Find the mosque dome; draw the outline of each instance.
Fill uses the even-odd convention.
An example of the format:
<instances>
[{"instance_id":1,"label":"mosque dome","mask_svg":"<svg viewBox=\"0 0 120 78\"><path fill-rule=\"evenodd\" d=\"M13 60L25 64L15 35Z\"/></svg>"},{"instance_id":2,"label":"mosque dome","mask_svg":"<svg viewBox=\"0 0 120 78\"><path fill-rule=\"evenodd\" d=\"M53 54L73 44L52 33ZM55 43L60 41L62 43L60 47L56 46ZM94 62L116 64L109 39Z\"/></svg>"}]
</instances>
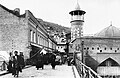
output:
<instances>
[{"instance_id":1,"label":"mosque dome","mask_svg":"<svg viewBox=\"0 0 120 78\"><path fill-rule=\"evenodd\" d=\"M98 37L111 38L120 38L120 29L114 26L110 25L111 26L107 27L98 33L93 36Z\"/></svg>"}]
</instances>

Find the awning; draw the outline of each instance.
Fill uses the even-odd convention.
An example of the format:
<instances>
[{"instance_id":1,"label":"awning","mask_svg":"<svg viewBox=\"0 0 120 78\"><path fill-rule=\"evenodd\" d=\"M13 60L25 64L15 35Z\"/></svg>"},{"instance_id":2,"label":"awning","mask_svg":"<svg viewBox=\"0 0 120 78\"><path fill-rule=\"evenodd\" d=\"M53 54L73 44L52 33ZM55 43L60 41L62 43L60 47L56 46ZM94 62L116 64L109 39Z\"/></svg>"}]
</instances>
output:
<instances>
[{"instance_id":1,"label":"awning","mask_svg":"<svg viewBox=\"0 0 120 78\"><path fill-rule=\"evenodd\" d=\"M39 53L42 54L40 53L46 54L48 52L46 50L42 49L43 50Z\"/></svg>"}]
</instances>

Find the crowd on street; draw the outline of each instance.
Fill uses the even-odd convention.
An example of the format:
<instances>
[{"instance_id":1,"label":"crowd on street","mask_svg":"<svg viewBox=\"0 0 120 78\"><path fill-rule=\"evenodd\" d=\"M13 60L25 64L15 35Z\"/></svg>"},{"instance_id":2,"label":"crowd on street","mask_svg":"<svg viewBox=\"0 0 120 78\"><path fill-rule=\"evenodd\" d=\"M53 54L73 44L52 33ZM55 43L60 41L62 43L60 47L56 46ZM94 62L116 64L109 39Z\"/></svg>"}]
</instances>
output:
<instances>
[{"instance_id":1,"label":"crowd on street","mask_svg":"<svg viewBox=\"0 0 120 78\"><path fill-rule=\"evenodd\" d=\"M56 65L61 65L67 63L68 65L69 66L70 66L73 60L65 55L60 55L60 53L54 54L56 53L47 53L45 54L41 52L42 53L38 53L36 57L36 60L34 65L38 71L40 68L44 69L44 65L46 64L50 64L52 69L55 69ZM11 52L9 54L9 61L7 67L8 70L7 70L10 74L11 72L14 77L18 77L20 71L22 74L22 70L25 66L26 65L24 60L24 56L22 52L19 53L19 55L18 55L18 51L15 51L14 54ZM47 57L48 56L50 57Z\"/></svg>"}]
</instances>

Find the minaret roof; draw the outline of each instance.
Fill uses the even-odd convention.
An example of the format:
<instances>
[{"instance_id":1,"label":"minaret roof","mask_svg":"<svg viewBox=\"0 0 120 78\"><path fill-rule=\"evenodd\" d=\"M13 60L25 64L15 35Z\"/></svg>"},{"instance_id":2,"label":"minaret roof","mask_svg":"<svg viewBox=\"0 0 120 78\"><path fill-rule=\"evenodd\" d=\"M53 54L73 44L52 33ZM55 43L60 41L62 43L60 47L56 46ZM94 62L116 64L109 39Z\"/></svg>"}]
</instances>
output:
<instances>
[{"instance_id":1,"label":"minaret roof","mask_svg":"<svg viewBox=\"0 0 120 78\"><path fill-rule=\"evenodd\" d=\"M86 12L80 9L80 6L78 2L77 3L77 4L75 8L76 9L70 12L69 13L69 14L74 15L74 14L79 12L80 15L87 13Z\"/></svg>"}]
</instances>

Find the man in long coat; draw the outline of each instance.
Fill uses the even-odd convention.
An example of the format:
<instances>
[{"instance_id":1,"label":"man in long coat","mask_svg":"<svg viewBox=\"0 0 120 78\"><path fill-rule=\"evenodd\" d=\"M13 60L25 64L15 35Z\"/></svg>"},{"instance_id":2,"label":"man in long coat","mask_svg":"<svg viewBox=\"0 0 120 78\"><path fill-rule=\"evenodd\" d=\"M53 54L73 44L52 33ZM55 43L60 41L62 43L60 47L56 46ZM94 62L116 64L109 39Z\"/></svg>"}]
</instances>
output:
<instances>
[{"instance_id":1,"label":"man in long coat","mask_svg":"<svg viewBox=\"0 0 120 78\"><path fill-rule=\"evenodd\" d=\"M36 66L37 70L40 68L44 69L44 60L43 53L37 55L37 59Z\"/></svg>"},{"instance_id":2,"label":"man in long coat","mask_svg":"<svg viewBox=\"0 0 120 78\"><path fill-rule=\"evenodd\" d=\"M15 77L16 73L18 77L19 74L19 71L22 72L22 68L20 63L21 63L22 60L21 59L22 57L18 55L18 52L16 51L14 52L15 56L12 57L14 57L13 60L14 58L13 63L13 71L12 73ZM16 72L17 69L17 74Z\"/></svg>"},{"instance_id":3,"label":"man in long coat","mask_svg":"<svg viewBox=\"0 0 120 78\"><path fill-rule=\"evenodd\" d=\"M55 54L52 54L50 59L51 61L52 70L53 69L55 69L56 64L55 60L56 58Z\"/></svg>"}]
</instances>

